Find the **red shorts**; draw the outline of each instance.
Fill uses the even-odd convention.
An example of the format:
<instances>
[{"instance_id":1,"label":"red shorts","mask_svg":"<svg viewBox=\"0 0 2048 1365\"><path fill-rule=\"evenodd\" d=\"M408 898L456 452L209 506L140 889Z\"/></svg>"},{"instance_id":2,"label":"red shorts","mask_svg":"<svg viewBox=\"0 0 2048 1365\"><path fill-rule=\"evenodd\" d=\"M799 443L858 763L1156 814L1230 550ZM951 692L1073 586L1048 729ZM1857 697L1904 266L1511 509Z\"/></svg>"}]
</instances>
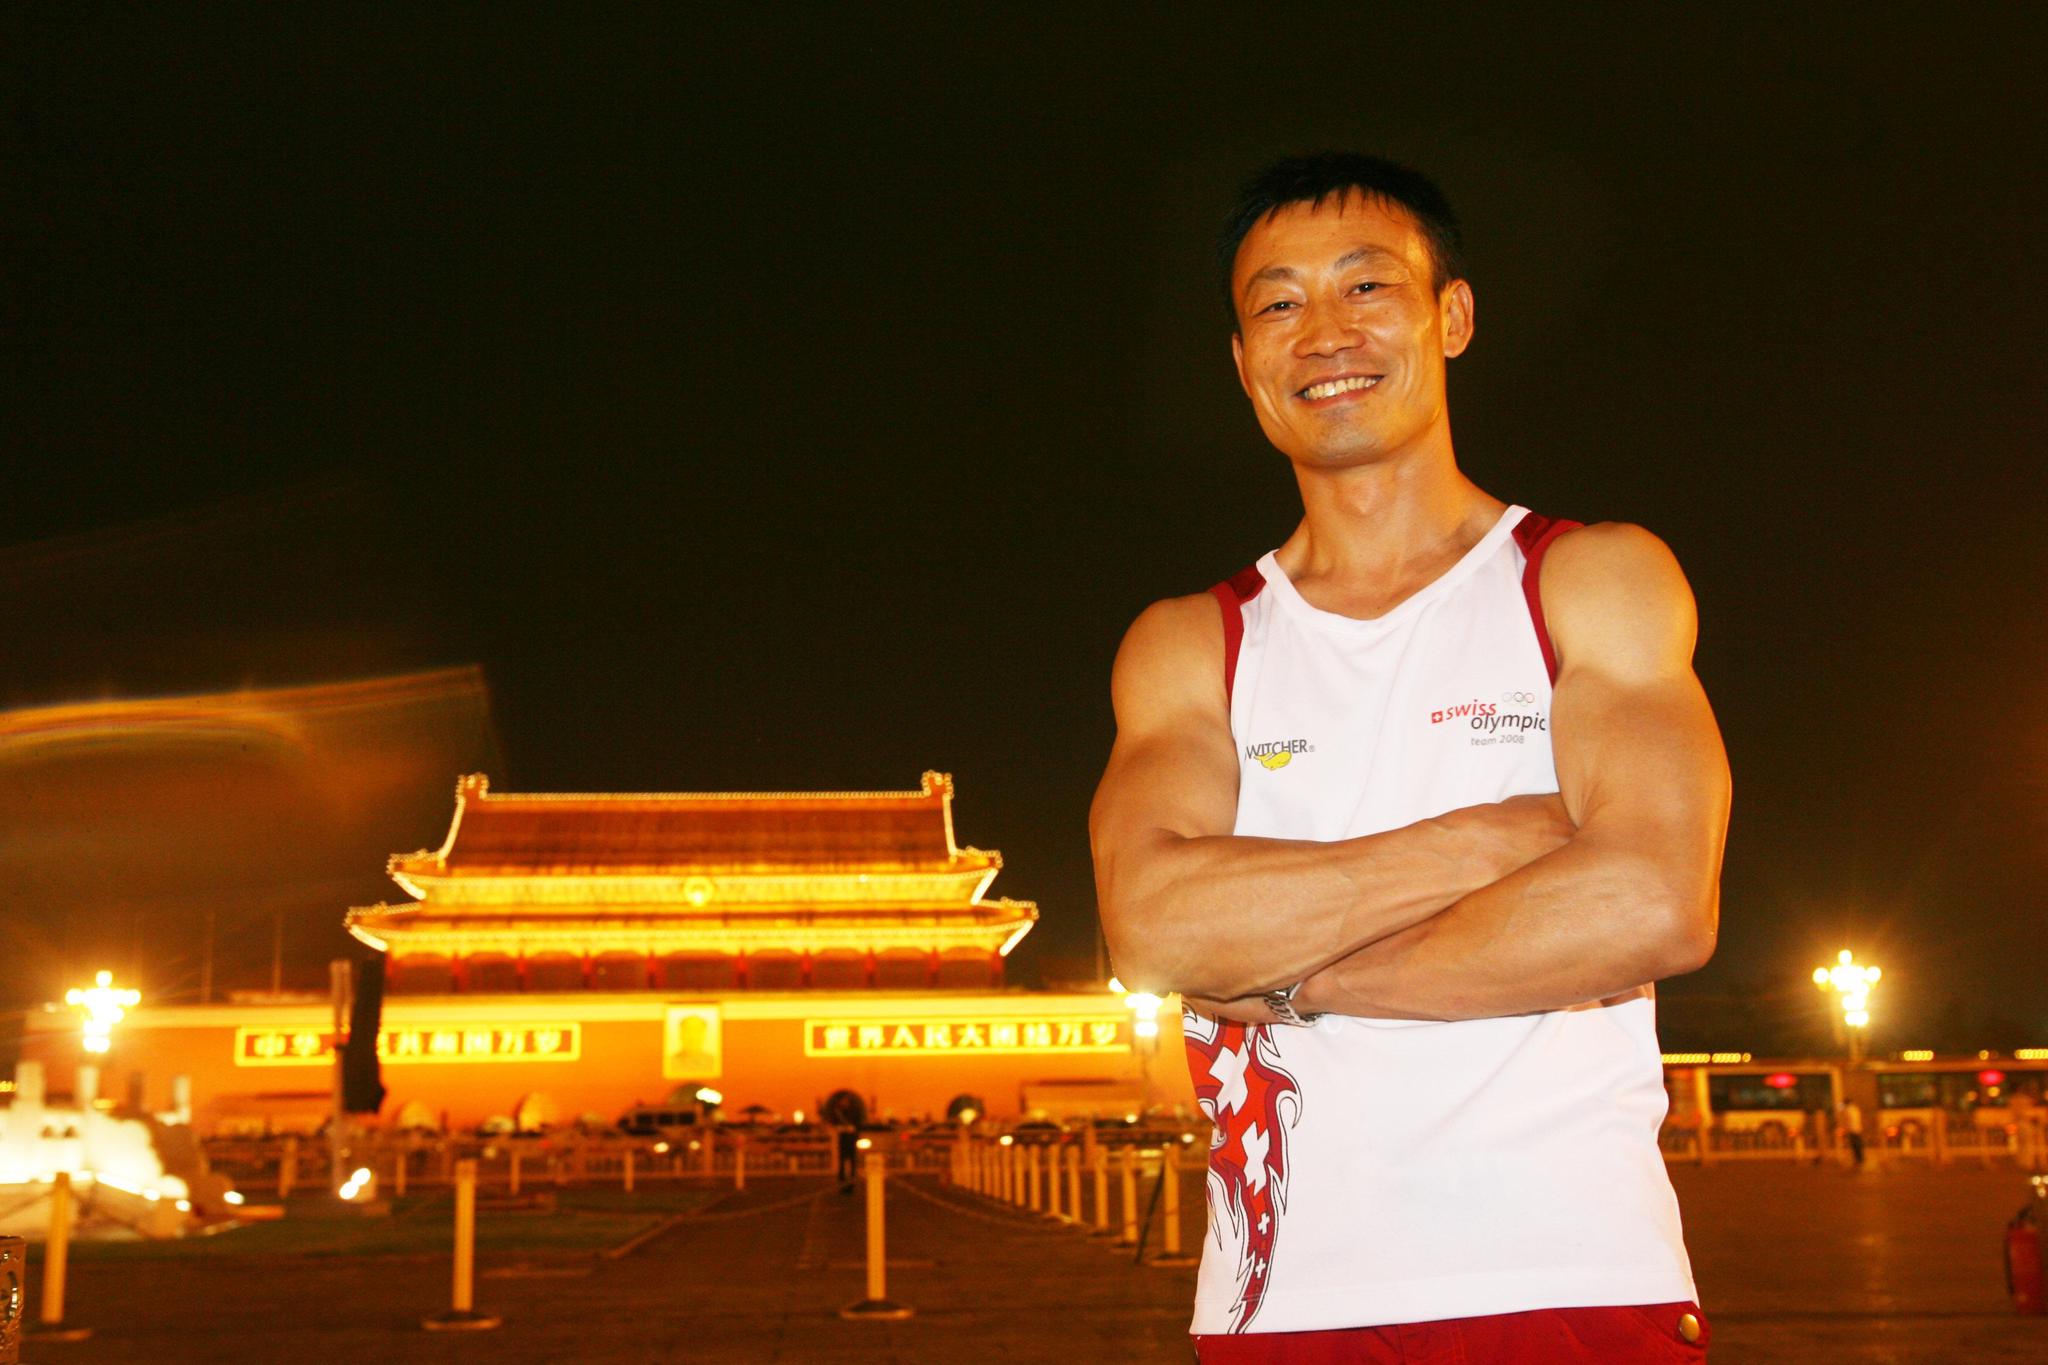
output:
<instances>
[{"instance_id":1,"label":"red shorts","mask_svg":"<svg viewBox=\"0 0 2048 1365\"><path fill-rule=\"evenodd\" d=\"M1411 1324L1322 1331L1195 1335L1196 1358L1204 1365L1659 1365L1704 1361L1711 1336L1707 1322L1695 1304L1684 1302L1657 1305L1565 1308ZM1695 1339L1689 1340L1683 1319L1689 1317Z\"/></svg>"}]
</instances>

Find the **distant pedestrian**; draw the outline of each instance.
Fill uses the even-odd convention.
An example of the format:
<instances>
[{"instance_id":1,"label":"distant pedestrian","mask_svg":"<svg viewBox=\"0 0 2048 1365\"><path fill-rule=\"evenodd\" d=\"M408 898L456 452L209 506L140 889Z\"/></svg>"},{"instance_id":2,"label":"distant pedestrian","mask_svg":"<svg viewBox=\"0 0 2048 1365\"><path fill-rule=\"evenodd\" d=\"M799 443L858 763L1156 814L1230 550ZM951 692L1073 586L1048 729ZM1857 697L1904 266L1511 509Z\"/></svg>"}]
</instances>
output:
<instances>
[{"instance_id":1,"label":"distant pedestrian","mask_svg":"<svg viewBox=\"0 0 2048 1365\"><path fill-rule=\"evenodd\" d=\"M858 1130L853 1125L843 1125L836 1130L837 1170L836 1179L841 1182L842 1193L850 1193L855 1185L857 1173Z\"/></svg>"},{"instance_id":2,"label":"distant pedestrian","mask_svg":"<svg viewBox=\"0 0 2048 1365\"><path fill-rule=\"evenodd\" d=\"M1855 1100L1846 1100L1841 1104L1839 1113L1841 1132L1849 1148L1853 1167L1860 1169L1864 1163L1863 1113Z\"/></svg>"},{"instance_id":3,"label":"distant pedestrian","mask_svg":"<svg viewBox=\"0 0 2048 1365\"><path fill-rule=\"evenodd\" d=\"M2015 1091L2010 1098L2009 1111L2016 1130L2017 1147L2016 1158L2021 1168L2029 1171L2038 1169L2048 1162L2044 1160L2044 1146L2048 1146L2048 1132L2044 1132L2044 1117L2040 1098L2030 1089L2024 1087Z\"/></svg>"}]
</instances>

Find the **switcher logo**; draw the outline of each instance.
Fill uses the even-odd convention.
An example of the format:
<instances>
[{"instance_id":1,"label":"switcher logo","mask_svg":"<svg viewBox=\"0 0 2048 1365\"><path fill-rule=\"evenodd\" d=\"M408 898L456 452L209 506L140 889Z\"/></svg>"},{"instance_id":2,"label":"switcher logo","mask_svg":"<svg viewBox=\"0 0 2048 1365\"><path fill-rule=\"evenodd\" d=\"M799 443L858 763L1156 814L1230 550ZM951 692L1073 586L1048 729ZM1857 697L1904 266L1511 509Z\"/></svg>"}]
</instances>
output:
<instances>
[{"instance_id":1,"label":"switcher logo","mask_svg":"<svg viewBox=\"0 0 2048 1365\"><path fill-rule=\"evenodd\" d=\"M1288 766L1297 754L1313 753L1313 747L1304 738L1247 745L1244 752L1246 760L1258 763L1269 770L1276 771Z\"/></svg>"}]
</instances>

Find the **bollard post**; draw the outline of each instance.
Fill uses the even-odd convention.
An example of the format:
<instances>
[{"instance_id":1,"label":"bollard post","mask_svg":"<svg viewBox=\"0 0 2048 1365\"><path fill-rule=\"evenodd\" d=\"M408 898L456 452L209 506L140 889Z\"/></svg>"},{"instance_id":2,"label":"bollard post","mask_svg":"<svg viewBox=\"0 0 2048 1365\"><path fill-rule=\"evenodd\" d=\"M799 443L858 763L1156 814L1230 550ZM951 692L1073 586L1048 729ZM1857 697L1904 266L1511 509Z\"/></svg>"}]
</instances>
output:
<instances>
[{"instance_id":1,"label":"bollard post","mask_svg":"<svg viewBox=\"0 0 2048 1365\"><path fill-rule=\"evenodd\" d=\"M864 1158L863 1168L866 1184L866 1297L839 1310L843 1319L900 1320L913 1316L912 1308L888 1299L886 1290L885 1186L886 1172L885 1159L881 1153L870 1151Z\"/></svg>"},{"instance_id":2,"label":"bollard post","mask_svg":"<svg viewBox=\"0 0 2048 1365\"><path fill-rule=\"evenodd\" d=\"M50 1212L43 1264L43 1287L38 1328L23 1334L26 1340L45 1342L69 1342L85 1340L93 1333L91 1328L65 1325L64 1320L69 1243L72 1225L73 1198L69 1171L59 1171L55 1175L50 1194Z\"/></svg>"},{"instance_id":3,"label":"bollard post","mask_svg":"<svg viewBox=\"0 0 2048 1365\"><path fill-rule=\"evenodd\" d=\"M395 1198L405 1198L406 1189L409 1161L409 1154L401 1149L397 1155L394 1171L393 1192Z\"/></svg>"},{"instance_id":4,"label":"bollard post","mask_svg":"<svg viewBox=\"0 0 2048 1365\"><path fill-rule=\"evenodd\" d=\"M1098 1145L1093 1150L1092 1162L1093 1190L1095 1225L1092 1236L1098 1239L1106 1240L1112 1237L1109 1209L1108 1164L1108 1153L1105 1147Z\"/></svg>"},{"instance_id":5,"label":"bollard post","mask_svg":"<svg viewBox=\"0 0 2048 1365\"><path fill-rule=\"evenodd\" d=\"M1123 1149L1120 1177L1123 1220L1120 1244L1135 1246L1138 1239L1138 1209L1137 1150L1133 1145Z\"/></svg>"},{"instance_id":6,"label":"bollard post","mask_svg":"<svg viewBox=\"0 0 2048 1365\"><path fill-rule=\"evenodd\" d=\"M24 1288L26 1273L26 1241L20 1237L0 1235L0 1365L18 1365L25 1301Z\"/></svg>"},{"instance_id":7,"label":"bollard post","mask_svg":"<svg viewBox=\"0 0 2048 1365\"><path fill-rule=\"evenodd\" d=\"M294 1134L286 1136L280 1157L278 1172L278 1194L280 1201L288 1199L296 1182L299 1148L299 1137Z\"/></svg>"},{"instance_id":8,"label":"bollard post","mask_svg":"<svg viewBox=\"0 0 2048 1365\"><path fill-rule=\"evenodd\" d=\"M1035 1146L1025 1149L1023 1154L1025 1175L1025 1198L1022 1204L1027 1211L1038 1212L1043 1209L1043 1185L1041 1177L1041 1150Z\"/></svg>"},{"instance_id":9,"label":"bollard post","mask_svg":"<svg viewBox=\"0 0 2048 1365\"><path fill-rule=\"evenodd\" d=\"M1066 1156L1067 1196L1065 1221L1078 1226L1082 1220L1081 1152L1077 1147L1067 1149Z\"/></svg>"},{"instance_id":10,"label":"bollard post","mask_svg":"<svg viewBox=\"0 0 2048 1365\"><path fill-rule=\"evenodd\" d=\"M622 1184L624 1192L630 1194L634 1192L634 1151L629 1147L623 1154L622 1171Z\"/></svg>"},{"instance_id":11,"label":"bollard post","mask_svg":"<svg viewBox=\"0 0 2048 1365\"><path fill-rule=\"evenodd\" d=\"M1197 1258L1183 1255L1181 1240L1180 1183L1177 1142L1170 1141L1162 1148L1163 1214L1163 1243L1161 1253L1151 1259L1154 1265L1173 1267L1198 1264Z\"/></svg>"},{"instance_id":12,"label":"bollard post","mask_svg":"<svg viewBox=\"0 0 2048 1365\"><path fill-rule=\"evenodd\" d=\"M735 1143L734 1160L734 1189L736 1193L744 1193L746 1186L746 1141L743 1134Z\"/></svg>"},{"instance_id":13,"label":"bollard post","mask_svg":"<svg viewBox=\"0 0 2048 1365\"><path fill-rule=\"evenodd\" d=\"M55 1175L49 1198L50 1210L44 1265L44 1279L40 1315L42 1326L59 1327L63 1322L72 1206L70 1175L68 1171L59 1171Z\"/></svg>"},{"instance_id":14,"label":"bollard post","mask_svg":"<svg viewBox=\"0 0 2048 1365\"><path fill-rule=\"evenodd\" d=\"M454 1239L452 1300L450 1311L424 1318L421 1325L428 1331L487 1330L501 1326L501 1318L474 1310L474 1253L477 1162L473 1159L464 1159L456 1163L454 1201Z\"/></svg>"},{"instance_id":15,"label":"bollard post","mask_svg":"<svg viewBox=\"0 0 2048 1365\"><path fill-rule=\"evenodd\" d=\"M1064 1221L1063 1192L1065 1149L1061 1147L1049 1147L1046 1153L1047 1159L1046 1180L1047 1186L1046 1213L1048 1217Z\"/></svg>"},{"instance_id":16,"label":"bollard post","mask_svg":"<svg viewBox=\"0 0 2048 1365\"><path fill-rule=\"evenodd\" d=\"M519 1194L521 1183L521 1152L515 1148L510 1152L508 1172L508 1194L515 1196Z\"/></svg>"}]
</instances>

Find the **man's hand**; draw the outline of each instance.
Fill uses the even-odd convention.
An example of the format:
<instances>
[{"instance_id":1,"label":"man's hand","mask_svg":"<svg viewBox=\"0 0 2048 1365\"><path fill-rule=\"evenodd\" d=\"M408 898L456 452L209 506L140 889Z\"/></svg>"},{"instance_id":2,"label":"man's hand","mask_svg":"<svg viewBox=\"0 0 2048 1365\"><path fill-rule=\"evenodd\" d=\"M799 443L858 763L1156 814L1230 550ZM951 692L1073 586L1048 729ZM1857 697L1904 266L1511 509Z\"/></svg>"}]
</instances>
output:
<instances>
[{"instance_id":1,"label":"man's hand","mask_svg":"<svg viewBox=\"0 0 2048 1365\"><path fill-rule=\"evenodd\" d=\"M1264 1003L1262 995L1253 995L1226 1001L1209 1000L1196 997L1183 997L1183 1004L1201 1014L1215 1019L1252 1024L1277 1024L1281 1022Z\"/></svg>"},{"instance_id":2,"label":"man's hand","mask_svg":"<svg viewBox=\"0 0 2048 1365\"><path fill-rule=\"evenodd\" d=\"M1711 955L1717 928L1719 872L1728 814L1729 777L1721 739L1691 664L1696 622L1691 594L1669 550L1640 528L1610 524L1568 533L1557 540L1544 564L1541 592L1562 666L1554 696L1551 728L1562 795L1579 828L1569 842L1431 918L1390 934L1305 980L1296 1008L1398 1018L1456 1019L1543 1011L1624 995L1649 982L1696 969Z\"/></svg>"}]
</instances>

